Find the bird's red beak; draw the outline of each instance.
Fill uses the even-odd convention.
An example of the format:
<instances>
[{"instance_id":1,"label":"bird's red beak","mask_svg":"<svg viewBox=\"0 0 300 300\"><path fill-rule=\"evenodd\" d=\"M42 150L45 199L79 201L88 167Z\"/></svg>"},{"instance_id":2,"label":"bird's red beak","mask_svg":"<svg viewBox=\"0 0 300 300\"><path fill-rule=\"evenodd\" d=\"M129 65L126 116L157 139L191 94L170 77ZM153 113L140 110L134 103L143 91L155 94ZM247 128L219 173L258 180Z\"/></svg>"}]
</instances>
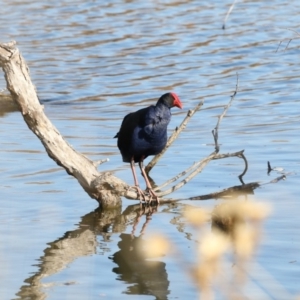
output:
<instances>
[{"instance_id":1,"label":"bird's red beak","mask_svg":"<svg viewBox=\"0 0 300 300\"><path fill-rule=\"evenodd\" d=\"M175 93L171 93L172 97L173 95L174 100L173 105L181 109L182 109L183 106L179 98Z\"/></svg>"}]
</instances>

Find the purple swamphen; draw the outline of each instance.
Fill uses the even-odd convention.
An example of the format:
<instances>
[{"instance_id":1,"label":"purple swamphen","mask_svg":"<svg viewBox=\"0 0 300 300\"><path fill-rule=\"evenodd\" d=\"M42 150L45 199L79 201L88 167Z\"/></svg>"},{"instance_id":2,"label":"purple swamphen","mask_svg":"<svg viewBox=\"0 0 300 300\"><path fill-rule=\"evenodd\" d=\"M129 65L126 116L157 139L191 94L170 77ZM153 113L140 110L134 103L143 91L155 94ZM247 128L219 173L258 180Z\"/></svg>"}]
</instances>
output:
<instances>
[{"instance_id":1,"label":"purple swamphen","mask_svg":"<svg viewBox=\"0 0 300 300\"><path fill-rule=\"evenodd\" d=\"M146 157L159 154L164 148L167 142L167 127L170 121L171 117L170 109L175 106L182 109L182 104L178 96L174 93L166 93L160 97L155 106L150 106L128 114L123 119L120 130L115 136L118 140L117 144L122 156L124 162L129 162L133 173L135 185L141 201L141 196L146 202L146 198L144 193L139 186L135 170L134 163L138 162L149 193L149 203L154 197L159 204L159 200L152 188L147 175L143 167L143 162Z\"/></svg>"}]
</instances>

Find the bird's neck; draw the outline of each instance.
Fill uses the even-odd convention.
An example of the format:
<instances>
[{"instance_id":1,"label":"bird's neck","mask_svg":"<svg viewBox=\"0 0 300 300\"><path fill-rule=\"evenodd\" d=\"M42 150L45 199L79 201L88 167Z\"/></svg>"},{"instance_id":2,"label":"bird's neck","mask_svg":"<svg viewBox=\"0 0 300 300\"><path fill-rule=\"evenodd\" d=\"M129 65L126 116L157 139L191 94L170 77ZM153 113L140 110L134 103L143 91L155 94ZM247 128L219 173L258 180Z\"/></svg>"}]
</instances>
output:
<instances>
[{"instance_id":1,"label":"bird's neck","mask_svg":"<svg viewBox=\"0 0 300 300\"><path fill-rule=\"evenodd\" d=\"M159 102L156 104L156 109L164 112L165 110L166 112L170 111L170 109L165 103Z\"/></svg>"},{"instance_id":2,"label":"bird's neck","mask_svg":"<svg viewBox=\"0 0 300 300\"><path fill-rule=\"evenodd\" d=\"M163 103L157 103L155 110L156 110L156 117L159 118L160 121L159 122L160 126L167 126L170 121L171 115L171 111L169 107Z\"/></svg>"}]
</instances>

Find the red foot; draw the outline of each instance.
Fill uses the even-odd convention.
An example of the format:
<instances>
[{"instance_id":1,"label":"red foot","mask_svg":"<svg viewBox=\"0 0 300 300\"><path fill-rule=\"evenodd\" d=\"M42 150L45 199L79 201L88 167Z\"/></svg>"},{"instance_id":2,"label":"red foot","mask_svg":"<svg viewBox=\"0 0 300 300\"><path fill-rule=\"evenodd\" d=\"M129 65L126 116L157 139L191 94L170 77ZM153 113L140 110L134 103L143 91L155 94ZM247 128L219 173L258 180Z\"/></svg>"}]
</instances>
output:
<instances>
[{"instance_id":1,"label":"red foot","mask_svg":"<svg viewBox=\"0 0 300 300\"><path fill-rule=\"evenodd\" d=\"M150 197L149 202L150 205L152 201L155 200L157 203L158 204L160 203L159 198L156 194L152 188L148 188L147 190L149 193L149 199Z\"/></svg>"}]
</instances>

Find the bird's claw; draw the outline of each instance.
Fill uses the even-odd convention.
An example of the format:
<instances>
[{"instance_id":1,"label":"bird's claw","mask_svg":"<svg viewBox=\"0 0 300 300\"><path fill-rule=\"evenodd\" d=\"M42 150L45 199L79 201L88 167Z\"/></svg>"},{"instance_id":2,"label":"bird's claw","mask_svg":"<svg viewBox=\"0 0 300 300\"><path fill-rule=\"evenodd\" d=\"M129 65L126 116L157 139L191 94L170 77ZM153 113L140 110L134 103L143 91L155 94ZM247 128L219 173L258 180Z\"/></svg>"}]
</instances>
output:
<instances>
[{"instance_id":1,"label":"bird's claw","mask_svg":"<svg viewBox=\"0 0 300 300\"><path fill-rule=\"evenodd\" d=\"M140 200L140 203L145 202L147 204L151 205L152 201L156 201L158 205L159 203L159 198L153 190L154 189L147 188L147 197L145 194L143 190L138 186L133 186L128 189L135 189L138 195L138 199Z\"/></svg>"},{"instance_id":2,"label":"bird's claw","mask_svg":"<svg viewBox=\"0 0 300 300\"><path fill-rule=\"evenodd\" d=\"M141 204L143 200L144 201L146 202L146 198L145 194L142 189L138 186L132 186L134 187L129 187L135 189L139 197L138 198L140 201Z\"/></svg>"},{"instance_id":3,"label":"bird's claw","mask_svg":"<svg viewBox=\"0 0 300 300\"><path fill-rule=\"evenodd\" d=\"M160 203L159 198L156 194L152 188L147 188L147 189L149 196L149 202L148 200L149 206L154 199L157 203L158 204Z\"/></svg>"}]
</instances>

